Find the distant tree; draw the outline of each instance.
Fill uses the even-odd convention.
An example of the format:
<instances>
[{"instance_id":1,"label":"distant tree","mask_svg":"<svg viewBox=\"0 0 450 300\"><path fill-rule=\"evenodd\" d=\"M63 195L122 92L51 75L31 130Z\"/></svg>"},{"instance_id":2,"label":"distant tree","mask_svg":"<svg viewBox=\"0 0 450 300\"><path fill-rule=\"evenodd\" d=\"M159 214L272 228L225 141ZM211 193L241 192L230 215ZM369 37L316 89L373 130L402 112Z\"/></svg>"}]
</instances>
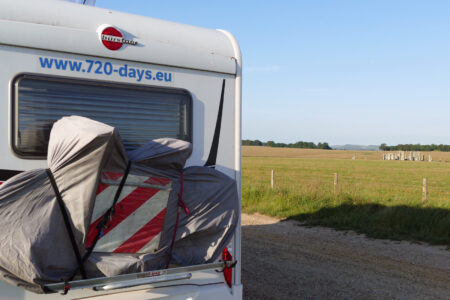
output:
<instances>
[{"instance_id":1,"label":"distant tree","mask_svg":"<svg viewBox=\"0 0 450 300\"><path fill-rule=\"evenodd\" d=\"M380 149L386 151L439 151L450 152L450 145L446 145L442 144L438 145L434 144L429 145L413 144L399 144L395 146L388 146L385 144L381 144Z\"/></svg>"},{"instance_id":2,"label":"distant tree","mask_svg":"<svg viewBox=\"0 0 450 300\"><path fill-rule=\"evenodd\" d=\"M277 143L276 142L275 147L287 147L288 145L284 143Z\"/></svg>"},{"instance_id":3,"label":"distant tree","mask_svg":"<svg viewBox=\"0 0 450 300\"><path fill-rule=\"evenodd\" d=\"M259 140L254 140L244 139L246 140L242 140L242 145L245 146L262 146L286 148L300 148L317 149L321 149L332 150L328 143L324 142L325 143L318 143L318 145L312 142L309 142L299 141L295 143L288 143L290 144L282 143L277 143L273 141L262 142Z\"/></svg>"},{"instance_id":4,"label":"distant tree","mask_svg":"<svg viewBox=\"0 0 450 300\"><path fill-rule=\"evenodd\" d=\"M261 141L257 140L242 140L242 145L247 146L261 146L264 144Z\"/></svg>"},{"instance_id":5,"label":"distant tree","mask_svg":"<svg viewBox=\"0 0 450 300\"><path fill-rule=\"evenodd\" d=\"M319 143L318 146L319 149L329 150L333 149L329 146L329 144L325 142L326 143Z\"/></svg>"}]
</instances>

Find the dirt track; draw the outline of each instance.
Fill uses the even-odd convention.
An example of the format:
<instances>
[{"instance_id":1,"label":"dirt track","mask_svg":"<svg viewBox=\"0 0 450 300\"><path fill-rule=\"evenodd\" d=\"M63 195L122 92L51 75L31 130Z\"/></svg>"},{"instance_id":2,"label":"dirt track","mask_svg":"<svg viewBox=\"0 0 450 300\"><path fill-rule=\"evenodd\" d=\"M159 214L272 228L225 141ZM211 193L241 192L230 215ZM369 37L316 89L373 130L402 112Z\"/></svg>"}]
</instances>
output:
<instances>
[{"instance_id":1,"label":"dirt track","mask_svg":"<svg viewBox=\"0 0 450 300\"><path fill-rule=\"evenodd\" d=\"M370 239L352 232L342 232L320 227L308 228L299 226L293 221L283 221L260 215L242 215L243 250L242 281L244 285L244 299L252 300L267 299L450 299L450 251L442 247L414 244L403 242Z\"/></svg>"}]
</instances>

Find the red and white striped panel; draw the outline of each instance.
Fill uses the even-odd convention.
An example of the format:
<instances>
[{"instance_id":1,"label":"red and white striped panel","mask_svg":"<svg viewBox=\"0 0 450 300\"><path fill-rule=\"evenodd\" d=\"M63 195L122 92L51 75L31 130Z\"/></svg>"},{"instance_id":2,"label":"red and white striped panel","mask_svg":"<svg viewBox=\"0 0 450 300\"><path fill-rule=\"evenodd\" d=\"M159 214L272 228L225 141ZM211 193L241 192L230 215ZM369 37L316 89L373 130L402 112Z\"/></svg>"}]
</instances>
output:
<instances>
[{"instance_id":1,"label":"red and white striped panel","mask_svg":"<svg viewBox=\"0 0 450 300\"><path fill-rule=\"evenodd\" d=\"M134 253L146 253L153 252L158 249L161 233L163 226L172 182L168 179L144 176L140 176L129 174L120 196L115 206L115 212L112 218L108 223L94 249L95 252ZM86 243L86 248L91 246L98 232L97 225L111 206L119 184L123 174L119 173L103 172L101 180L98 187L97 195L95 200L93 213Z\"/></svg>"}]
</instances>

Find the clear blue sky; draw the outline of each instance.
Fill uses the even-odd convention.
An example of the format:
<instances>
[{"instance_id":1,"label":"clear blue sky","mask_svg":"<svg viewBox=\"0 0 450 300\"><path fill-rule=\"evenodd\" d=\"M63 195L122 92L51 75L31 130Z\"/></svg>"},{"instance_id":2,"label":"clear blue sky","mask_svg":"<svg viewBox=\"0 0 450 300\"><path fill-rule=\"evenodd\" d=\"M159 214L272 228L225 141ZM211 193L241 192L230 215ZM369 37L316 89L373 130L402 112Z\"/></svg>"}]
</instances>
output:
<instances>
[{"instance_id":1,"label":"clear blue sky","mask_svg":"<svg viewBox=\"0 0 450 300\"><path fill-rule=\"evenodd\" d=\"M220 28L228 30L234 34L240 43L244 61L243 106L243 138L289 142L300 141L327 142L332 145L345 144L360 144L439 143L450 144L450 1L359 1L229 1L141 1L97 0L96 6L188 24L211 28Z\"/></svg>"}]
</instances>

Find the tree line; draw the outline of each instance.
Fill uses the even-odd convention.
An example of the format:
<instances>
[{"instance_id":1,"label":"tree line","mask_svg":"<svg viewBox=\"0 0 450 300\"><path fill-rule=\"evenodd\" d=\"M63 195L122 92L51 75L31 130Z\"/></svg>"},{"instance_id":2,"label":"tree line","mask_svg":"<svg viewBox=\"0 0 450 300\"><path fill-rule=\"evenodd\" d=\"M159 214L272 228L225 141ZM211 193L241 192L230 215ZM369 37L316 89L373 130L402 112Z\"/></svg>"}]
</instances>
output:
<instances>
[{"instance_id":1,"label":"tree line","mask_svg":"<svg viewBox=\"0 0 450 300\"><path fill-rule=\"evenodd\" d=\"M270 147L291 148L295 148L316 149L321 149L330 150L332 149L329 145L328 143L320 143L316 144L312 142L309 142L299 141L295 143L291 143L287 144L283 143L277 143L273 141L261 142L263 141L255 140L243 140L241 145L248 146L266 146Z\"/></svg>"},{"instance_id":2,"label":"tree line","mask_svg":"<svg viewBox=\"0 0 450 300\"><path fill-rule=\"evenodd\" d=\"M411 144L400 144L396 146L389 146L385 143L384 143L380 145L380 150L385 151L437 151L450 152L450 145L446 145L442 144L438 145L434 144L429 145Z\"/></svg>"}]
</instances>

